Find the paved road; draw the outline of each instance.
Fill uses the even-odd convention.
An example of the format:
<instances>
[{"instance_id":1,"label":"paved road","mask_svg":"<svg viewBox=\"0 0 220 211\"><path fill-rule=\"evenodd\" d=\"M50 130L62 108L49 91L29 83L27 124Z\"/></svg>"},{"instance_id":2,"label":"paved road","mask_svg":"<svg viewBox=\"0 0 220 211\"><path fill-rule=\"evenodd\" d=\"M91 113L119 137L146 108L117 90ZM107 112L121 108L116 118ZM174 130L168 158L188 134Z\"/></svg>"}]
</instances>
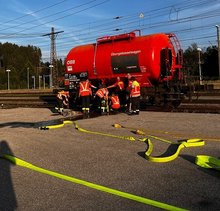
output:
<instances>
[{"instance_id":1,"label":"paved road","mask_svg":"<svg viewBox=\"0 0 220 211\"><path fill-rule=\"evenodd\" d=\"M17 109L0 109L0 153L13 155L37 166L97 184L178 207L191 210L220 210L220 172L215 170L199 168L194 162L196 155L201 154L220 157L220 116L216 114L199 114L177 113L143 112L138 116L130 116L123 114L104 116L81 120L77 120L79 126L88 130L123 136L131 136L138 138L143 136L132 133L137 127L147 134L156 136L176 142L191 138L201 138L206 141L206 145L201 147L184 148L176 160L165 163L155 163L147 161L144 157L144 153L147 147L145 143L136 141L132 142L126 140L94 134L83 133L75 129L73 125L66 125L62 128L51 130L38 130L39 126L50 124L61 117L47 109L19 108ZM127 210L159 210L159 208L134 201L63 180L12 164L6 160L0 158L0 210ZM151 139L154 145L153 155L157 156L171 153L171 145L157 140ZM135 129L116 128L112 126L116 123Z\"/></svg>"}]
</instances>

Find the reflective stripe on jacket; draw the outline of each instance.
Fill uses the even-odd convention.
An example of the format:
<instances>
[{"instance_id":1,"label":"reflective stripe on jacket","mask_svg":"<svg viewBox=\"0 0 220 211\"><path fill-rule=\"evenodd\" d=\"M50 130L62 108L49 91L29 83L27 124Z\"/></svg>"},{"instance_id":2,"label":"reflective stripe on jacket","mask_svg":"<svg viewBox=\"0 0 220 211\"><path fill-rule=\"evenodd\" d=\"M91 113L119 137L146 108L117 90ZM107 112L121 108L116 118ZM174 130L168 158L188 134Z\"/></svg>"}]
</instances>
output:
<instances>
[{"instance_id":1,"label":"reflective stripe on jacket","mask_svg":"<svg viewBox=\"0 0 220 211\"><path fill-rule=\"evenodd\" d=\"M62 97L68 98L69 96L69 92L67 91L60 91L59 93L58 91L57 98L59 98L61 100L64 98Z\"/></svg>"},{"instance_id":2,"label":"reflective stripe on jacket","mask_svg":"<svg viewBox=\"0 0 220 211\"><path fill-rule=\"evenodd\" d=\"M83 81L81 82L80 83L79 96L88 96L92 94L92 91L90 87L91 87L91 83L90 85L89 81Z\"/></svg>"},{"instance_id":3,"label":"reflective stripe on jacket","mask_svg":"<svg viewBox=\"0 0 220 211\"><path fill-rule=\"evenodd\" d=\"M121 90L124 90L124 82L122 81L117 81L114 85L115 87L119 86L117 87Z\"/></svg>"},{"instance_id":4,"label":"reflective stripe on jacket","mask_svg":"<svg viewBox=\"0 0 220 211\"><path fill-rule=\"evenodd\" d=\"M96 95L100 97L101 98L103 98L109 94L107 93L109 93L107 88L103 88L99 89L96 93Z\"/></svg>"},{"instance_id":5,"label":"reflective stripe on jacket","mask_svg":"<svg viewBox=\"0 0 220 211\"><path fill-rule=\"evenodd\" d=\"M120 107L120 102L118 96L112 96L111 99L111 103L112 103L111 107L114 109L119 109Z\"/></svg>"},{"instance_id":6,"label":"reflective stripe on jacket","mask_svg":"<svg viewBox=\"0 0 220 211\"><path fill-rule=\"evenodd\" d=\"M140 95L140 85L137 81L133 81L132 83L130 96L133 97L139 97Z\"/></svg>"}]
</instances>

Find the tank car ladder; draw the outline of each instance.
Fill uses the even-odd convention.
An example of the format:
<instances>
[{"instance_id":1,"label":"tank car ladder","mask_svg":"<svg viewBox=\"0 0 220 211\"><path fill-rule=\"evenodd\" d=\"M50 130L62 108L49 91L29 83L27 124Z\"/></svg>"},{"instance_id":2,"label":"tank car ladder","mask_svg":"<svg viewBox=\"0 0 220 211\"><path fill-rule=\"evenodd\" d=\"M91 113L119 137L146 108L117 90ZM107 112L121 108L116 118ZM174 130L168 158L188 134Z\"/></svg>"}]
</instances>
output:
<instances>
[{"instance_id":1,"label":"tank car ladder","mask_svg":"<svg viewBox=\"0 0 220 211\"><path fill-rule=\"evenodd\" d=\"M178 68L178 69L182 67L183 63L183 54L182 49L180 43L178 39L174 33L170 33L166 35L170 38L170 39L173 44L174 47L176 52L177 52L177 60L178 58L176 68Z\"/></svg>"}]
</instances>

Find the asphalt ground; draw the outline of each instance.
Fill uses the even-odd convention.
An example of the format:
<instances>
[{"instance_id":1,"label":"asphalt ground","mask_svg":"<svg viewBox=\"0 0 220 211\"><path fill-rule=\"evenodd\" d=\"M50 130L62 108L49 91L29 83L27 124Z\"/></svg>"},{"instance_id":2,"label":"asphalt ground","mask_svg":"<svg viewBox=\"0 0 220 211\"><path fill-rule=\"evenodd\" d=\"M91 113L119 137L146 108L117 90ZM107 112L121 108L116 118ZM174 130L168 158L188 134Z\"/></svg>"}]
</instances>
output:
<instances>
[{"instance_id":1,"label":"asphalt ground","mask_svg":"<svg viewBox=\"0 0 220 211\"><path fill-rule=\"evenodd\" d=\"M138 141L130 141L113 137L81 132L75 129L74 125L66 125L62 128L47 130L39 130L38 127L58 123L57 119L62 119L62 116L55 114L48 109L26 108L19 108L15 109L0 109L0 155L9 154L33 164L39 167L53 171L85 181L111 188L177 207L190 210L220 210L220 171L201 168L195 164L195 156L200 155L207 155L220 158L220 114L214 114L149 112L142 112L138 115L132 116L122 113L106 116L100 116L88 119L80 119L76 120L80 127L92 131L121 136L132 136L137 139L152 135L175 142L192 138L200 138L205 140L205 146L184 148L175 160L164 163L150 162L144 158L144 153L147 148L146 143ZM1 157L0 162L0 210L127 210L161 210L154 206L135 201L60 179L13 164ZM151 138L154 147L152 156L165 156L173 151L170 144ZM143 130L147 135L138 135L134 133L135 129ZM114 123L120 124L129 128L113 128Z\"/></svg>"}]
</instances>

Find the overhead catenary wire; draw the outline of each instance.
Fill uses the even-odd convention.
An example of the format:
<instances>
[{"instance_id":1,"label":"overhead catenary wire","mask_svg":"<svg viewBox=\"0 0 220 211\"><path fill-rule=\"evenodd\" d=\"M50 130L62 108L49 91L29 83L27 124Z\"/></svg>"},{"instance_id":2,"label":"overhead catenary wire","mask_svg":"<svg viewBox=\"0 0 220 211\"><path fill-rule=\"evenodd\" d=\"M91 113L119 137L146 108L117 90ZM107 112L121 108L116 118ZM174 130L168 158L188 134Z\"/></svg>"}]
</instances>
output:
<instances>
[{"instance_id":1,"label":"overhead catenary wire","mask_svg":"<svg viewBox=\"0 0 220 211\"><path fill-rule=\"evenodd\" d=\"M201 3L198 4L197 2L197 6L202 4ZM53 16L54 14L49 15L48 17L50 16ZM155 11L159 11L161 9L155 10ZM65 12L65 10L61 12L58 13L62 13L62 12ZM79 8L81 5L79 5ZM160 13L160 15L163 15ZM152 18L153 16L151 15ZM187 2L187 1L184 1ZM97 27L97 26L94 26ZM151 11L150 12L151 13ZM57 14L55 13L55 14ZM37 27L35 26L35 27ZM93 0L94 1L94 0ZM205 1L206 2L206 1ZM28 23L28 22L27 22ZM48 23L48 22L47 22ZM39 25L40 26L40 25ZM14 28L14 27L13 27ZM1 30L2 31L2 30Z\"/></svg>"},{"instance_id":2,"label":"overhead catenary wire","mask_svg":"<svg viewBox=\"0 0 220 211\"><path fill-rule=\"evenodd\" d=\"M209 23L209 25L196 27L192 28L187 28L174 31L175 32L179 32L183 33L184 31L188 32L189 31L197 31L205 27L210 28L211 28ZM137 20L132 22L127 23L123 23L123 21L121 24L117 25L119 28L126 24L126 29L129 29L128 26L131 25L130 29L135 28L138 24L139 20ZM104 24L105 28L98 28L92 31L90 31L90 34L95 33L101 31L103 35L103 32L106 32L112 29L112 26L108 27L107 28ZM160 24L162 25L168 24L173 25L178 24L182 22L182 23L187 21L192 18L190 16L186 21L185 17L184 19L181 19L177 22L173 22L167 21ZM155 27L155 28L159 27L156 22L154 26L153 24L149 26L144 27L146 26L145 25L141 26L141 28L139 29L143 30ZM77 34L81 37L83 37L83 35L87 35L88 37L88 32L84 32L84 33ZM64 35L63 39L71 38L73 36L69 35L70 36L66 35L66 36ZM91 39L96 38L98 37L96 36L91 36ZM78 30L79 33L82 30ZM137 25L133 25L132 27L132 24L136 24ZM84 39L88 39L87 37ZM113 29L112 32L113 34Z\"/></svg>"},{"instance_id":3,"label":"overhead catenary wire","mask_svg":"<svg viewBox=\"0 0 220 211\"><path fill-rule=\"evenodd\" d=\"M2 23L1 24L2 26L7 24L11 22L14 22L23 18L28 17L31 15L36 14L43 11L51 8L58 5L63 3L64 2L69 1L67 0L62 0L62 1L55 3L51 5L49 5L45 7L35 11L29 13L15 18L11 19L7 21L5 21Z\"/></svg>"},{"instance_id":4,"label":"overhead catenary wire","mask_svg":"<svg viewBox=\"0 0 220 211\"><path fill-rule=\"evenodd\" d=\"M209 6L211 9L211 4L217 2L217 0L204 0L202 1L183 1L183 2L152 10L143 12L145 18L141 19L137 15L141 13L126 14L120 14L119 18L109 18L93 22L74 24L69 24L70 28L74 30L65 31L65 32L60 39L57 39L57 48L59 48L59 54L63 56L75 45L92 42L95 42L97 38L107 34L109 35L114 34L128 32L138 28L139 29L146 33L154 32L170 32L163 30L164 26L165 25L169 26L171 32L177 33L180 41L185 43L190 41L194 41L197 37L199 42L206 42L202 39L213 39L215 35L213 26L213 35L210 34L211 26L217 24L216 19L215 22L210 20L220 16L220 12L218 12L218 8L213 8L209 11ZM18 26L22 30L12 35L11 33L11 37L29 38L31 44L39 46L44 51L49 45L48 41L41 38L37 40L32 35L28 36L28 33L20 33L27 30L24 25ZM182 15L186 10L193 9L206 6L207 9L203 9L200 13L193 15ZM181 35L186 34L189 32L198 32L206 29L210 31L208 32L201 33L192 37L183 36ZM169 19L171 8L175 8L174 12L178 13L177 19ZM56 17L56 21L60 18L66 19L65 15L61 16L55 15L52 12L51 17ZM40 28L41 25L38 25L32 21L33 28L37 26ZM204 24L199 24L198 21L206 21L205 27L204 29ZM156 18L162 15L167 18L163 19ZM6 39L10 38L9 34L4 34ZM45 24L49 24L51 20L47 21L45 17ZM77 10L78 14L83 11ZM63 9L59 14L62 14ZM0 38L2 38L1 33Z\"/></svg>"},{"instance_id":5,"label":"overhead catenary wire","mask_svg":"<svg viewBox=\"0 0 220 211\"><path fill-rule=\"evenodd\" d=\"M35 25L31 27L26 28L19 31L11 34L7 36L9 36L9 37L20 33L26 31L33 29L37 27L43 26L43 25L55 22L55 21L68 17L76 14L87 10L98 6L107 2L111 0L105 0L101 2L93 5L91 6L89 6L78 11L76 11L67 15L65 15L61 17L56 18L52 20L45 22L47 23L43 23L36 25ZM89 2L92 2L97 1L95 0L91 1ZM82 6L84 6L83 4Z\"/></svg>"},{"instance_id":6,"label":"overhead catenary wire","mask_svg":"<svg viewBox=\"0 0 220 211\"><path fill-rule=\"evenodd\" d=\"M59 14L66 13L68 11L72 11L70 10L76 9L89 4L94 2L98 0L92 0L83 4L72 7L58 12L44 16L40 18L38 18L38 21L41 21L49 17L52 17ZM30 20L29 21L22 23L19 24L15 26L14 25L13 29L27 24L36 22L36 20ZM5 28L1 29L1 31L8 30L6 29L11 29L12 27L7 27L9 28ZM41 26L41 24L35 24L35 27ZM30 14L34 14L36 13L32 13ZM26 29L22 29L22 31L24 30Z\"/></svg>"},{"instance_id":7,"label":"overhead catenary wire","mask_svg":"<svg viewBox=\"0 0 220 211\"><path fill-rule=\"evenodd\" d=\"M167 23L165 24L172 24L170 25L179 24L181 22L186 22L190 20L191 21L192 21L192 17L187 18L189 19L184 19L186 18L179 20L177 21L179 22L173 23L175 22L170 22L168 21L163 23L163 24ZM143 28L141 28L142 30L154 27L155 27L155 28L160 26L155 25L150 25L152 26L148 26L145 28L141 27ZM191 28L186 28L185 30L189 31L193 31L195 29ZM80 36L84 35L82 33L81 32ZM203 28L203 26L199 27L202 28ZM198 31L198 27L196 27L197 29ZM103 30L104 29L100 30L103 31ZM210 17L205 17L208 18ZM137 22L139 21L134 21Z\"/></svg>"},{"instance_id":8,"label":"overhead catenary wire","mask_svg":"<svg viewBox=\"0 0 220 211\"><path fill-rule=\"evenodd\" d=\"M68 0L64 0L62 1L48 6L27 14L21 16L14 19L12 19L8 21L6 21L2 24L0 25L5 25L7 23L16 21L24 18L25 17L30 17L32 15L36 15L36 14L45 10L47 10L64 2ZM176 5L172 5L170 6L166 6L166 7L153 10L149 11L146 11L146 13L150 13L151 17L155 11L157 16L158 13L156 12L160 12L160 15L163 15L162 10L167 9L171 7L176 7ZM54 13L51 14L46 16L47 17L51 17L57 14L63 13L74 8L81 7L82 5L86 5L86 4L90 3L90 2L86 2L86 3L73 7L69 8L69 9ZM178 3L178 8L180 8L182 9L178 9L179 11L187 8L186 6L185 8L181 8L181 5L184 4L189 3L188 1L185 1L181 3ZM195 6L200 6L202 5L202 1L201 0L199 4L197 1L196 5L192 5L191 2L190 5L187 4L189 8L190 7ZM25 24L29 23L29 19L27 22L23 22L23 25L27 25ZM14 28L18 26L16 24L15 26L11 26L10 28ZM211 2L215 1L217 0L211 0ZM98 0L93 0L92 2L95 1L97 1ZM207 1L208 0L205 0L205 4ZM44 18L46 17L42 17L42 19ZM5 29L1 29L1 31L3 30ZM35 20L36 22L38 21L36 20Z\"/></svg>"}]
</instances>

